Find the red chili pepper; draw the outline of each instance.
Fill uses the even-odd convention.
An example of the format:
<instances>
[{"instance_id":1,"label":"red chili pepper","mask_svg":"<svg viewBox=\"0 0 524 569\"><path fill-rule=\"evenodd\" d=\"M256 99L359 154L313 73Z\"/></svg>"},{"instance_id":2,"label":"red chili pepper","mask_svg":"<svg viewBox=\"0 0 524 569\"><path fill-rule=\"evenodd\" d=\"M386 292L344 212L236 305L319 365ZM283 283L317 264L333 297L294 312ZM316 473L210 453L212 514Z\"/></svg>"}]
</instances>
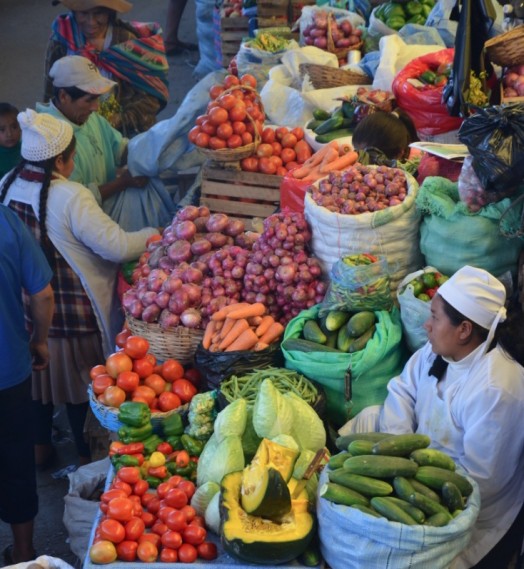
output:
<instances>
[{"instance_id":1,"label":"red chili pepper","mask_svg":"<svg viewBox=\"0 0 524 569\"><path fill-rule=\"evenodd\" d=\"M134 442L123 446L116 449L116 453L121 455L124 454L140 454L144 452L144 444L141 442Z\"/></svg>"},{"instance_id":2,"label":"red chili pepper","mask_svg":"<svg viewBox=\"0 0 524 569\"><path fill-rule=\"evenodd\" d=\"M363 257L364 256L371 260L373 263L378 261L378 258L375 256L369 253L363 253Z\"/></svg>"}]
</instances>

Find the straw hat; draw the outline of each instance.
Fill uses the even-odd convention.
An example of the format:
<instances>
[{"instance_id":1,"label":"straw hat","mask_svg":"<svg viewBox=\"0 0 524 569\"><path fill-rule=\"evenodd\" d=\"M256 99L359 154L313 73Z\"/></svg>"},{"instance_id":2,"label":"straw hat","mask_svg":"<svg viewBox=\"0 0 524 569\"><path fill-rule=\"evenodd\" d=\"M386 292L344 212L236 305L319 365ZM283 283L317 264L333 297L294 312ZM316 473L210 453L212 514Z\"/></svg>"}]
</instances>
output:
<instances>
[{"instance_id":1,"label":"straw hat","mask_svg":"<svg viewBox=\"0 0 524 569\"><path fill-rule=\"evenodd\" d=\"M133 7L131 3L126 0L53 0L52 4L55 5L61 3L70 10L75 11L86 11L94 8L101 7L107 8L115 11L116 12L124 13L130 11Z\"/></svg>"}]
</instances>

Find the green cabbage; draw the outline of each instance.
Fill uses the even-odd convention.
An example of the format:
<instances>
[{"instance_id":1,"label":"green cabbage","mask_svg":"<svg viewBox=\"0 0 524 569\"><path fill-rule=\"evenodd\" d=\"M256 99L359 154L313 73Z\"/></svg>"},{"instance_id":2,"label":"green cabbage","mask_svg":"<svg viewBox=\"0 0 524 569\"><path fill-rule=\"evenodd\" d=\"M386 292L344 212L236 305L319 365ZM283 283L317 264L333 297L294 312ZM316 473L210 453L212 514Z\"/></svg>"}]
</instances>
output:
<instances>
[{"instance_id":1,"label":"green cabbage","mask_svg":"<svg viewBox=\"0 0 524 569\"><path fill-rule=\"evenodd\" d=\"M216 493L220 492L220 486L216 483L212 481L208 481L202 485L197 488L191 499L191 505L196 511L197 515L204 516L206 508L213 497Z\"/></svg>"},{"instance_id":2,"label":"green cabbage","mask_svg":"<svg viewBox=\"0 0 524 569\"><path fill-rule=\"evenodd\" d=\"M275 437L271 440L275 443L287 448L300 452L299 446L293 437L289 435L282 434Z\"/></svg>"},{"instance_id":3,"label":"green cabbage","mask_svg":"<svg viewBox=\"0 0 524 569\"><path fill-rule=\"evenodd\" d=\"M270 439L282 434L292 434L293 426L293 409L284 397L273 384L270 379L266 379L261 383L260 388L255 400L253 415L253 425L258 436Z\"/></svg>"},{"instance_id":4,"label":"green cabbage","mask_svg":"<svg viewBox=\"0 0 524 569\"><path fill-rule=\"evenodd\" d=\"M315 456L315 452L306 449L301 452L294 465L293 478L300 479L302 478L309 465ZM306 484L306 490L308 494L309 502L313 505L315 504L319 478L317 473L314 473Z\"/></svg>"},{"instance_id":5,"label":"green cabbage","mask_svg":"<svg viewBox=\"0 0 524 569\"><path fill-rule=\"evenodd\" d=\"M302 450L308 449L315 452L326 445L326 432L322 421L313 408L299 396L292 392L287 392L282 396L292 411L292 427L291 434Z\"/></svg>"},{"instance_id":6,"label":"green cabbage","mask_svg":"<svg viewBox=\"0 0 524 569\"><path fill-rule=\"evenodd\" d=\"M205 519L206 527L212 530L215 534L220 535L220 491L213 496L210 502L205 511Z\"/></svg>"},{"instance_id":7,"label":"green cabbage","mask_svg":"<svg viewBox=\"0 0 524 569\"><path fill-rule=\"evenodd\" d=\"M245 399L240 398L227 405L216 417L214 425L214 432L219 442L221 442L226 436L232 436L241 437L245 431L247 418L247 403Z\"/></svg>"},{"instance_id":8,"label":"green cabbage","mask_svg":"<svg viewBox=\"0 0 524 569\"><path fill-rule=\"evenodd\" d=\"M258 436L254 428L253 423L253 407L248 405L247 410L247 416L246 427L244 432L242 436L242 445L246 462L247 463L251 461L255 454L262 439Z\"/></svg>"},{"instance_id":9,"label":"green cabbage","mask_svg":"<svg viewBox=\"0 0 524 569\"><path fill-rule=\"evenodd\" d=\"M244 456L242 447L241 438L237 436L227 436L220 443L214 433L207 443L199 459L197 469L197 485L200 486L209 481L219 484L224 476L231 472L242 470L245 465Z\"/></svg>"}]
</instances>

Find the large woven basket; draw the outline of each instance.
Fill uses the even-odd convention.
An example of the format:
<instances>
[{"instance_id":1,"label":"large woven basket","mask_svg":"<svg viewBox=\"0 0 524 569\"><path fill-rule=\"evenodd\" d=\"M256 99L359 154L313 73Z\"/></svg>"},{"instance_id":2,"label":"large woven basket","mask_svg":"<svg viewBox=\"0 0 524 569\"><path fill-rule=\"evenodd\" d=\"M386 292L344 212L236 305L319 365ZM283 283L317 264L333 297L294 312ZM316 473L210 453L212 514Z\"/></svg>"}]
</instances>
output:
<instances>
[{"instance_id":1,"label":"large woven basket","mask_svg":"<svg viewBox=\"0 0 524 569\"><path fill-rule=\"evenodd\" d=\"M327 51L336 55L338 59L346 59L349 51L356 50L360 50L364 42L362 41L349 47L343 48L337 48L334 43L331 30L334 20L332 17L328 17L327 44Z\"/></svg>"},{"instance_id":2,"label":"large woven basket","mask_svg":"<svg viewBox=\"0 0 524 569\"><path fill-rule=\"evenodd\" d=\"M118 418L118 409L103 404L99 401L94 393L91 384L88 389L90 407L98 421L103 427L112 432L116 432L124 425ZM158 412L156 411L151 413L151 422L153 426L153 431L158 434L162 434L162 425L164 420L176 413L184 415L188 412L189 404L185 404L168 412Z\"/></svg>"},{"instance_id":3,"label":"large woven basket","mask_svg":"<svg viewBox=\"0 0 524 569\"><path fill-rule=\"evenodd\" d=\"M519 26L492 38L485 42L484 47L490 60L494 63L501 66L510 66L524 64L524 25Z\"/></svg>"},{"instance_id":4,"label":"large woven basket","mask_svg":"<svg viewBox=\"0 0 524 569\"><path fill-rule=\"evenodd\" d=\"M299 65L299 70L303 79L307 75L315 89L320 89L338 87L349 85L370 85L373 81L368 75L355 72L348 70L323 65L307 63L303 63Z\"/></svg>"},{"instance_id":5,"label":"large woven basket","mask_svg":"<svg viewBox=\"0 0 524 569\"><path fill-rule=\"evenodd\" d=\"M182 326L178 326L174 328L165 330L156 323L147 323L141 320L134 318L128 314L127 321L129 328L133 334L141 336L148 340L150 345L149 352L155 356L159 361L164 361L171 358L178 360L181 364L187 364L192 360L197 347L202 340L204 331L199 329L192 329Z\"/></svg>"}]
</instances>

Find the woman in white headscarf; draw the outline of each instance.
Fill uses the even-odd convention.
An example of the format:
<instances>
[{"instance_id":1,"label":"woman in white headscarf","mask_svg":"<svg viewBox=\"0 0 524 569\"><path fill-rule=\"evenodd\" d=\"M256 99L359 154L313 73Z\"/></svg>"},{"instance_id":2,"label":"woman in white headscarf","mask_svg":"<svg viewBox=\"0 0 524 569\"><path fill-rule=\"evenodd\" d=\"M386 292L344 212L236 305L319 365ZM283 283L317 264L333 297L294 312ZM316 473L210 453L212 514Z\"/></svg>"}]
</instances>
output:
<instances>
[{"instance_id":1,"label":"woman in white headscarf","mask_svg":"<svg viewBox=\"0 0 524 569\"><path fill-rule=\"evenodd\" d=\"M454 561L453 569L505 569L522 544L524 529L524 427L524 328L521 310L512 315L505 313L506 292L503 284L483 269L465 266L440 287L432 301L430 318L425 323L429 341L410 358L402 373L388 384L389 393L380 414L380 431L394 433L422 433L431 437L431 446L449 454L480 486L481 508L469 547Z\"/></svg>"}]
</instances>

